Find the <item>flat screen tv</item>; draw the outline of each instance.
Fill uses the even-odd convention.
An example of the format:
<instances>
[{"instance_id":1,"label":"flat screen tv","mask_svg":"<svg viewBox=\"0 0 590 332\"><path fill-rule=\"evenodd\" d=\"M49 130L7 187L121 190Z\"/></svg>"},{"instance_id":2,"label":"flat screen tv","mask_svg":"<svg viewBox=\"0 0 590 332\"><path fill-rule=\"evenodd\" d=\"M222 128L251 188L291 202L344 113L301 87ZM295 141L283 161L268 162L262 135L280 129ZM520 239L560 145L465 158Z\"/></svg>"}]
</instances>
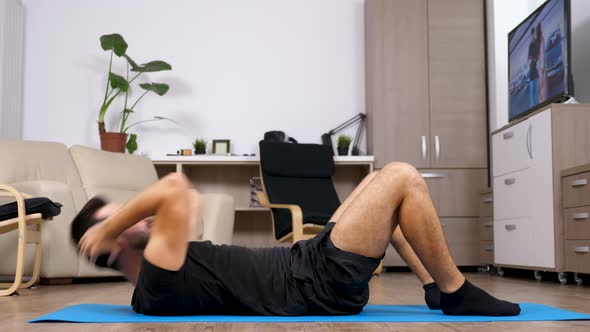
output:
<instances>
[{"instance_id":1,"label":"flat screen tv","mask_svg":"<svg viewBox=\"0 0 590 332\"><path fill-rule=\"evenodd\" d=\"M523 116L543 106L553 102L563 101L573 95L573 86L571 77L571 58L570 43L571 39L570 22L570 0L548 0L508 34L509 80L509 121Z\"/></svg>"}]
</instances>

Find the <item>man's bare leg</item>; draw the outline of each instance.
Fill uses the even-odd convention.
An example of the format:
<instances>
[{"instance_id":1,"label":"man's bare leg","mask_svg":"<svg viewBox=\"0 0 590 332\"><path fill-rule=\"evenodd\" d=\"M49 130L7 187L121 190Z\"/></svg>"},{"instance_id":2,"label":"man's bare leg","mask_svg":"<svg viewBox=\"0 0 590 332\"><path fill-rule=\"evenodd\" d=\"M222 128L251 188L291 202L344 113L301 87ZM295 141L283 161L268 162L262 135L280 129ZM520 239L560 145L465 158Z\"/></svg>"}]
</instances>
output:
<instances>
[{"instance_id":1,"label":"man's bare leg","mask_svg":"<svg viewBox=\"0 0 590 332\"><path fill-rule=\"evenodd\" d=\"M390 242L402 259L417 277L422 284L425 285L433 283L434 281L412 248L404 237L400 228L396 227L392 235ZM331 219L333 222L337 222L350 205L364 189L377 175L380 171L375 171L366 176L361 182L346 199L337 210ZM392 218L398 218L395 214ZM397 225L397 220L393 222Z\"/></svg>"},{"instance_id":2,"label":"man's bare leg","mask_svg":"<svg viewBox=\"0 0 590 332\"><path fill-rule=\"evenodd\" d=\"M441 306L446 314L516 315L521 311L517 305L496 299L483 291L467 282L456 266L449 252L439 220L429 194L427 186L419 172L412 166L402 163L391 163L376 175L362 190L338 217L338 221L330 236L333 243L339 249L370 257L381 257L389 245L398 222L404 235L419 258L442 291Z\"/></svg>"}]
</instances>

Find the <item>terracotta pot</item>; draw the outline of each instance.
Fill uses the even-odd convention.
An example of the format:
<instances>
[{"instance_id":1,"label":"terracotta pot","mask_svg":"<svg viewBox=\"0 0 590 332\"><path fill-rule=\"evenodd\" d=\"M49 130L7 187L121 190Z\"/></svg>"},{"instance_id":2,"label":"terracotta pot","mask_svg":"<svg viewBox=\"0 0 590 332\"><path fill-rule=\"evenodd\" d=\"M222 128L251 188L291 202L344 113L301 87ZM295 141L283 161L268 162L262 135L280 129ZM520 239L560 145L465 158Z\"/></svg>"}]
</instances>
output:
<instances>
[{"instance_id":1,"label":"terracotta pot","mask_svg":"<svg viewBox=\"0 0 590 332\"><path fill-rule=\"evenodd\" d=\"M108 151L113 152L124 153L128 135L124 133L105 132L107 133L100 133L101 147L102 151Z\"/></svg>"}]
</instances>

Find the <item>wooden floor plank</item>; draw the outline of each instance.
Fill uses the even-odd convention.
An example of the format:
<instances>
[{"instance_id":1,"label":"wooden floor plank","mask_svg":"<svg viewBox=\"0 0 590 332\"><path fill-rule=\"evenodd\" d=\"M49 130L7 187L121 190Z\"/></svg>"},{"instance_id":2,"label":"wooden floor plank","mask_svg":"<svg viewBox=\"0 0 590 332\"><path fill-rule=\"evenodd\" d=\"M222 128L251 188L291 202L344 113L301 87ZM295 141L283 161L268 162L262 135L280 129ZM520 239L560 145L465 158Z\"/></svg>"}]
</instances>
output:
<instances>
[{"instance_id":1,"label":"wooden floor plank","mask_svg":"<svg viewBox=\"0 0 590 332\"><path fill-rule=\"evenodd\" d=\"M458 332L519 331L590 331L590 322L577 321L571 322L520 322L472 323L288 323L261 324L257 323L238 323L234 324L212 323L137 324L84 324L82 329L81 324L52 323L36 324L26 324L27 320L70 305L81 303L97 303L128 304L133 290L130 284L122 282L80 284L53 286L41 286L36 289L22 290L19 296L0 298L0 311L1 331L68 331L111 332L128 331L132 332L163 331L177 332L186 331L230 331L234 332L255 331L259 332L274 331L397 331L425 332L429 331ZM484 273L472 273L466 275L472 282L499 297L512 301L541 303L590 314L590 286L560 285L555 282L537 282L531 279L504 278ZM379 275L371 281L371 294L370 303L379 304L423 304L423 291L415 278L409 273L392 272Z\"/></svg>"}]
</instances>

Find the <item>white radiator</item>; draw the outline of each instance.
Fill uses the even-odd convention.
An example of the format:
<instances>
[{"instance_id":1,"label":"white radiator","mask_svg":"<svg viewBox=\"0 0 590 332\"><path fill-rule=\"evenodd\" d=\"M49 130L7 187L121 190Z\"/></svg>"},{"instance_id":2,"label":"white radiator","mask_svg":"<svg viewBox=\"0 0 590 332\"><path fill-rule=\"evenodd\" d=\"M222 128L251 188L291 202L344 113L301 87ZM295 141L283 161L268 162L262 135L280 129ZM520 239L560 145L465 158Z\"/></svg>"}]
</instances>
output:
<instances>
[{"instance_id":1,"label":"white radiator","mask_svg":"<svg viewBox=\"0 0 590 332\"><path fill-rule=\"evenodd\" d=\"M25 17L24 8L20 0L0 0L0 138L22 138L23 91L24 27Z\"/></svg>"}]
</instances>

